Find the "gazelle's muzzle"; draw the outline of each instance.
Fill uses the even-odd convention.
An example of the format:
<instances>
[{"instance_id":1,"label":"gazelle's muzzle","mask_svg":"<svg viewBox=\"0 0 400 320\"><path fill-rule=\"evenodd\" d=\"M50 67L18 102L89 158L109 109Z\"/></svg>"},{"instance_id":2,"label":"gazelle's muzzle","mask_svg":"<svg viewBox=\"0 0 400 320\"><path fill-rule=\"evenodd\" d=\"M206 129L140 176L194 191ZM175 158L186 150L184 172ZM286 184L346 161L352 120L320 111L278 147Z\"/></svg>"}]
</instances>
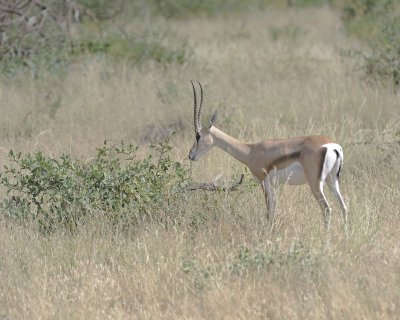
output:
<instances>
[{"instance_id":1,"label":"gazelle's muzzle","mask_svg":"<svg viewBox=\"0 0 400 320\"><path fill-rule=\"evenodd\" d=\"M197 152L193 149L191 149L189 153L189 159L192 161L196 161L197 159L196 160Z\"/></svg>"}]
</instances>

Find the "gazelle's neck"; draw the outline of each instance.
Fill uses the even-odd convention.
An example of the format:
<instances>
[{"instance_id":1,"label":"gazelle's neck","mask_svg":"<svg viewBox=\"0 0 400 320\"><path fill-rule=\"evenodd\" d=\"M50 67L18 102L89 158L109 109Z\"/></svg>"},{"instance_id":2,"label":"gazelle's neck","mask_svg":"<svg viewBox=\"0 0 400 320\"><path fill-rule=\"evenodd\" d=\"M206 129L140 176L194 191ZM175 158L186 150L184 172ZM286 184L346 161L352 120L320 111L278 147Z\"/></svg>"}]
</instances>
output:
<instances>
[{"instance_id":1,"label":"gazelle's neck","mask_svg":"<svg viewBox=\"0 0 400 320\"><path fill-rule=\"evenodd\" d=\"M210 129L210 133L213 135L214 145L218 147L228 153L236 159L244 164L248 165L247 164L249 160L249 156L251 149L249 145L238 140L230 136L217 128L213 126Z\"/></svg>"}]
</instances>

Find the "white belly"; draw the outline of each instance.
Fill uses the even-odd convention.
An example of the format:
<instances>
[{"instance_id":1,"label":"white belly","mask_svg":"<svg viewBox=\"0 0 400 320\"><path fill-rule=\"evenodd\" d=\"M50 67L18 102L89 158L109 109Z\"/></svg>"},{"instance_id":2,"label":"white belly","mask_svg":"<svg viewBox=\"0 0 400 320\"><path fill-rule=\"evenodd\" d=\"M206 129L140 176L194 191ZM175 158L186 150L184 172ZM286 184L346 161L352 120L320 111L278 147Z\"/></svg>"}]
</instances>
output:
<instances>
[{"instance_id":1,"label":"white belly","mask_svg":"<svg viewBox=\"0 0 400 320\"><path fill-rule=\"evenodd\" d=\"M307 181L302 167L300 163L296 161L289 166L283 169L277 170L271 170L268 175L269 179L275 183L293 185L298 185L305 184Z\"/></svg>"}]
</instances>

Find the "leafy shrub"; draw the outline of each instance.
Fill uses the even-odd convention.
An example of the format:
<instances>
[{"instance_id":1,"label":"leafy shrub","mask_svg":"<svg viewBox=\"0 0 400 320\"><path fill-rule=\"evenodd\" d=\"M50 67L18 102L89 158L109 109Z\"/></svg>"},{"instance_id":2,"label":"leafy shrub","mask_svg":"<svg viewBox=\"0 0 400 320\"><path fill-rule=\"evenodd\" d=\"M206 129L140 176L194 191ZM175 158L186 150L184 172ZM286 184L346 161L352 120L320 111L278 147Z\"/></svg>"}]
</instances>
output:
<instances>
[{"instance_id":1,"label":"leafy shrub","mask_svg":"<svg viewBox=\"0 0 400 320\"><path fill-rule=\"evenodd\" d=\"M11 217L25 220L30 219L38 223L40 230L45 232L50 231L57 227L63 227L70 231L74 230L79 220L84 216L102 214L110 218L112 223L122 223L128 226L163 211L169 209L170 204L183 197L187 179L187 172L181 164L172 160L169 153L171 147L169 139L153 147L156 155L149 155L141 160L136 158L137 147L122 143L117 146L110 146L106 143L98 149L95 157L88 161L74 160L68 155L62 155L59 160L46 156L41 152L24 156L10 151L9 156L10 164L5 167L5 172L1 176L0 184L6 189L7 195L0 207L1 213Z\"/></svg>"},{"instance_id":2,"label":"leafy shrub","mask_svg":"<svg viewBox=\"0 0 400 320\"><path fill-rule=\"evenodd\" d=\"M323 269L324 259L322 255L315 252L300 242L294 240L290 247L286 249L276 246L272 248L262 250L245 247L239 248L234 256L227 255L226 259L219 264L208 264L191 257L183 257L181 267L182 275L188 279L196 290L202 290L208 287L214 281L216 277L220 277L225 273L230 276L244 278L248 276L254 278L258 276L264 277L266 272L268 274L282 276L282 272L287 272L291 269L291 273L296 273L298 278L302 278L306 281L320 281L321 273L321 268Z\"/></svg>"},{"instance_id":3,"label":"leafy shrub","mask_svg":"<svg viewBox=\"0 0 400 320\"><path fill-rule=\"evenodd\" d=\"M250 271L267 271L273 268L280 268L289 265L295 266L303 271L311 269L319 264L318 257L313 254L310 250L301 243L293 242L291 246L287 251L283 251L279 248L274 248L270 251L257 251L253 253L246 247L241 248L238 254L235 258L229 265L229 269L233 274L242 275Z\"/></svg>"},{"instance_id":4,"label":"leafy shrub","mask_svg":"<svg viewBox=\"0 0 400 320\"><path fill-rule=\"evenodd\" d=\"M368 74L381 76L390 78L397 88L400 84L400 18L397 17L386 22L382 29L382 35L373 48L372 54L364 55L366 70Z\"/></svg>"},{"instance_id":5,"label":"leafy shrub","mask_svg":"<svg viewBox=\"0 0 400 320\"><path fill-rule=\"evenodd\" d=\"M342 11L342 19L349 34L354 36L360 39L370 46L369 52L365 51L358 54L362 59L367 75L390 78L397 88L400 83L400 18L394 13L400 9L399 3L391 0L350 0L336 5L340 7ZM341 2L337 0L333 2Z\"/></svg>"},{"instance_id":6,"label":"leafy shrub","mask_svg":"<svg viewBox=\"0 0 400 320\"><path fill-rule=\"evenodd\" d=\"M341 16L347 31L350 35L354 36L366 42L370 42L380 37L381 35L381 30L380 26L386 19L389 12L394 9L393 0L380 0L376 1L368 0L353 0L349 1L345 1L342 3L336 3L336 6L341 10L342 14Z\"/></svg>"},{"instance_id":7,"label":"leafy shrub","mask_svg":"<svg viewBox=\"0 0 400 320\"><path fill-rule=\"evenodd\" d=\"M362 18L369 15L373 15L384 14L392 6L393 2L392 0L349 0L351 1L346 0L340 5L342 9L342 18L346 21L350 19ZM339 1L332 1L335 2L341 2Z\"/></svg>"}]
</instances>

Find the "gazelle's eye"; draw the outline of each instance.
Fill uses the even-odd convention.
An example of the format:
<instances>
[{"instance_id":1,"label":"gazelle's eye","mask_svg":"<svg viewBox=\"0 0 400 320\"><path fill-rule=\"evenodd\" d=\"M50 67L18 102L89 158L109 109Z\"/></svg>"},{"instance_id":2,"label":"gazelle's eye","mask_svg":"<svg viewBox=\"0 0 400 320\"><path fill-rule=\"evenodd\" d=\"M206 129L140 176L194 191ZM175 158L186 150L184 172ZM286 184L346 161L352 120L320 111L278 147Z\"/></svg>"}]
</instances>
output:
<instances>
[{"instance_id":1,"label":"gazelle's eye","mask_svg":"<svg viewBox=\"0 0 400 320\"><path fill-rule=\"evenodd\" d=\"M198 142L200 138L201 137L199 133L196 133L196 141Z\"/></svg>"}]
</instances>

